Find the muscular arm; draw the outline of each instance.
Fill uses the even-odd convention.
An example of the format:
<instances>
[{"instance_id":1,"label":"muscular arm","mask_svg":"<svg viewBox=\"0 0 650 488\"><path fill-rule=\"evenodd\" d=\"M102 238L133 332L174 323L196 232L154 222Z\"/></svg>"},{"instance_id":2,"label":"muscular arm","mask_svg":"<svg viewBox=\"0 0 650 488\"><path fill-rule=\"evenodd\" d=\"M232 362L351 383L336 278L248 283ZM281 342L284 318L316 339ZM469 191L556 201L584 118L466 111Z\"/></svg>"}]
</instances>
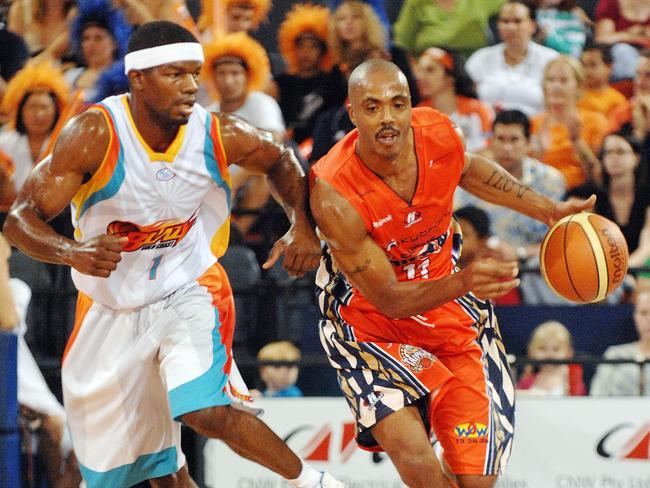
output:
<instances>
[{"instance_id":1,"label":"muscular arm","mask_svg":"<svg viewBox=\"0 0 650 488\"><path fill-rule=\"evenodd\" d=\"M73 120L64 127L51 157L44 159L34 170L19 193L7 217L4 227L5 235L9 241L28 255L38 260L45 262L70 265L82 272L99 276L108 276L107 270L115 267L103 261L113 261L115 256L107 256L95 243L78 243L55 232L47 223L52 218L59 214L70 202L81 186L86 175L91 175L99 168L109 143L109 134L107 125L102 115L94 111L88 111ZM102 236L109 249L118 249L112 243L118 239Z\"/></svg>"},{"instance_id":2,"label":"muscular arm","mask_svg":"<svg viewBox=\"0 0 650 488\"><path fill-rule=\"evenodd\" d=\"M367 234L363 221L352 205L324 180L316 179L310 199L313 216L331 251L339 268L351 283L382 313L392 318L401 318L419 314L440 306L473 290L484 298L494 298L507 292L519 282L514 279L516 272L516 264L499 262L491 259L478 262L459 272L438 280L413 282L399 282L391 264L383 251Z\"/></svg>"},{"instance_id":3,"label":"muscular arm","mask_svg":"<svg viewBox=\"0 0 650 488\"><path fill-rule=\"evenodd\" d=\"M522 183L510 174L498 164L482 156L466 152L465 165L460 183L462 188L486 201L507 207L541 221L550 226L564 216L592 208L595 202L595 196L591 196L587 201L557 202L539 193Z\"/></svg>"},{"instance_id":4,"label":"muscular arm","mask_svg":"<svg viewBox=\"0 0 650 488\"><path fill-rule=\"evenodd\" d=\"M273 196L283 207L291 223L290 240L298 239L298 255L294 255L293 249L282 246L281 252L288 251L285 257L285 267L295 274L302 274L316 265L320 251L318 241L307 213L307 179L294 154L288 147L278 144L266 133L258 130L238 118L218 113L223 144L229 164L236 164L255 174L265 174L268 178Z\"/></svg>"}]
</instances>

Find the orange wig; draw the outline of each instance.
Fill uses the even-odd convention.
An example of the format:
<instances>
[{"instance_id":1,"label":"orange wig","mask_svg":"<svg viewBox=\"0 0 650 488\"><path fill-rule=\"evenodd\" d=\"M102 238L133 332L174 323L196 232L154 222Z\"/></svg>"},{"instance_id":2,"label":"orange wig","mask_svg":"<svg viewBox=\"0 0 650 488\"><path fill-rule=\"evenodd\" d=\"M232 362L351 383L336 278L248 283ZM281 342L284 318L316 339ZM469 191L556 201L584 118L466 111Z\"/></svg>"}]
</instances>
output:
<instances>
[{"instance_id":1,"label":"orange wig","mask_svg":"<svg viewBox=\"0 0 650 488\"><path fill-rule=\"evenodd\" d=\"M50 92L54 94L59 112L62 113L69 99L70 93L70 87L59 68L48 62L43 62L39 63L29 63L14 76L8 84L2 102L2 110L11 117L11 126L15 127L18 114L18 109L25 96L31 92L42 91Z\"/></svg>"},{"instance_id":2,"label":"orange wig","mask_svg":"<svg viewBox=\"0 0 650 488\"><path fill-rule=\"evenodd\" d=\"M272 4L271 0L203 0L202 5L201 16L199 20L199 29L202 31L208 28L214 24L214 13L213 2L221 2L221 11L225 13L232 5L244 5L252 7L253 11L253 28L257 28L261 22L265 21Z\"/></svg>"},{"instance_id":3,"label":"orange wig","mask_svg":"<svg viewBox=\"0 0 650 488\"><path fill-rule=\"evenodd\" d=\"M203 78L213 94L218 97L214 84L215 62L225 56L237 58L243 61L247 74L247 91L264 89L270 78L270 64L268 56L264 48L244 32L238 32L224 35L204 47L205 57L202 72Z\"/></svg>"},{"instance_id":4,"label":"orange wig","mask_svg":"<svg viewBox=\"0 0 650 488\"><path fill-rule=\"evenodd\" d=\"M306 4L296 4L288 14L279 29L278 33L279 49L288 66L289 73L296 73L298 64L297 60L296 41L301 35L310 34L314 36L322 42L325 47L325 51L321 63L321 69L327 71L331 69L333 62L330 54L327 49L328 31L330 12L326 7L318 5Z\"/></svg>"}]
</instances>

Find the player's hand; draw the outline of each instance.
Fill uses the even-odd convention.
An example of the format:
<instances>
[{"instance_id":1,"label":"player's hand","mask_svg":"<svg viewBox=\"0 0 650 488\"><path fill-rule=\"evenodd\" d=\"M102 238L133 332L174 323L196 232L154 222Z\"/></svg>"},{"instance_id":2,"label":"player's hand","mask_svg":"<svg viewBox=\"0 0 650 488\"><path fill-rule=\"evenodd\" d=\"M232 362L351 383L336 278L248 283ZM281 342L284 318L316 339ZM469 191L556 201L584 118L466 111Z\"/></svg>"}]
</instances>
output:
<instances>
[{"instance_id":1,"label":"player's hand","mask_svg":"<svg viewBox=\"0 0 650 488\"><path fill-rule=\"evenodd\" d=\"M566 201L556 203L551 219L547 222L549 226L553 225L563 217L584 211L588 211L592 210L596 202L596 195L592 194L588 199L576 199L572 198Z\"/></svg>"},{"instance_id":2,"label":"player's hand","mask_svg":"<svg viewBox=\"0 0 650 488\"><path fill-rule=\"evenodd\" d=\"M116 269L117 265L121 260L121 254L123 247L129 242L127 237L118 237L106 235L99 235L85 242L80 243L72 250L71 255L67 262L71 267L84 274L105 278L109 277L112 272Z\"/></svg>"},{"instance_id":3,"label":"player's hand","mask_svg":"<svg viewBox=\"0 0 650 488\"><path fill-rule=\"evenodd\" d=\"M465 288L472 292L476 297L482 300L496 299L501 297L520 284L520 280L516 277L519 270L516 261L504 261L491 258L478 258L464 269L460 271Z\"/></svg>"},{"instance_id":4,"label":"player's hand","mask_svg":"<svg viewBox=\"0 0 650 488\"><path fill-rule=\"evenodd\" d=\"M4 261L8 260L11 254L11 247L2 233L0 233L0 261Z\"/></svg>"},{"instance_id":5,"label":"player's hand","mask_svg":"<svg viewBox=\"0 0 650 488\"><path fill-rule=\"evenodd\" d=\"M278 260L284 254L283 267L292 276L300 277L310 270L315 269L319 262L321 254L320 241L311 227L297 228L292 226L286 234L275 243L266 262L262 265L263 269L270 269Z\"/></svg>"}]
</instances>

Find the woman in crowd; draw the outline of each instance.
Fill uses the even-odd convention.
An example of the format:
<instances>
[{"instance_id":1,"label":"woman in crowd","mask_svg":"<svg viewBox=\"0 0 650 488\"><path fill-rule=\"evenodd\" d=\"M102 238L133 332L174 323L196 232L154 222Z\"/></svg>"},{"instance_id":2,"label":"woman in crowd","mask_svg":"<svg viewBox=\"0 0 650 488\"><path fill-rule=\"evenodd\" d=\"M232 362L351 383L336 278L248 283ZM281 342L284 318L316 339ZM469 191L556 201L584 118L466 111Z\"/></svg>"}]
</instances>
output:
<instances>
[{"instance_id":1,"label":"woman in crowd","mask_svg":"<svg viewBox=\"0 0 650 488\"><path fill-rule=\"evenodd\" d=\"M338 62L350 58L350 52L361 50L379 50L386 51L386 57L398 66L406 76L409 86L413 105L417 105L419 98L416 82L411 70L407 55L405 50L389 42L386 32L379 18L370 5L359 0L349 0L342 3L335 11L333 15L333 20L330 24L329 45L332 52Z\"/></svg>"},{"instance_id":2,"label":"woman in crowd","mask_svg":"<svg viewBox=\"0 0 650 488\"><path fill-rule=\"evenodd\" d=\"M579 61L565 54L551 61L545 67L543 84L545 111L532 119L533 149L537 158L561 171L567 180L567 187L571 189L584 183L589 180L599 184L602 180L602 171L596 155L609 126L607 118L602 114L582 109L577 106L584 77L584 71Z\"/></svg>"},{"instance_id":3,"label":"woman in crowd","mask_svg":"<svg viewBox=\"0 0 650 488\"><path fill-rule=\"evenodd\" d=\"M523 374L517 384L517 392L535 395L566 396L566 395L579 396L587 394L582 375L582 369L581 365L543 364L538 366L528 365L524 368ZM528 359L537 360L568 360L574 357L571 333L561 322L551 321L541 324L534 329L528 345Z\"/></svg>"},{"instance_id":4,"label":"woman in crowd","mask_svg":"<svg viewBox=\"0 0 650 488\"><path fill-rule=\"evenodd\" d=\"M543 98L542 84L544 68L548 62L558 56L558 52L532 41L536 26L533 8L522 0L508 2L500 9L497 26L502 43L480 49L470 56L465 66L466 70L476 84L478 94L481 100L492 105L496 110L509 109L517 109L532 117L543 109Z\"/></svg>"},{"instance_id":5,"label":"woman in crowd","mask_svg":"<svg viewBox=\"0 0 650 488\"><path fill-rule=\"evenodd\" d=\"M598 196L594 211L615 222L621 229L626 239L629 251L633 256L639 245L641 233L645 226L650 226L650 222L646 223L646 210L650 204L650 193L647 183L647 164L643 160L641 151L642 147L640 142L632 136L621 133L615 133L607 136L603 141L600 157L603 175L603 186L594 190ZM578 189L574 194L585 194L595 189L589 184L587 187Z\"/></svg>"},{"instance_id":6,"label":"woman in crowd","mask_svg":"<svg viewBox=\"0 0 650 488\"><path fill-rule=\"evenodd\" d=\"M75 89L84 90L84 100L94 100L96 93L95 84L101 73L112 65L117 60L123 58L126 52L128 40L131 32L131 27L126 21L122 12L115 10L107 0L83 0L78 3L79 14L74 20L71 29L71 35L72 43L75 53L83 65L67 71L65 77Z\"/></svg>"},{"instance_id":7,"label":"woman in crowd","mask_svg":"<svg viewBox=\"0 0 650 488\"><path fill-rule=\"evenodd\" d=\"M61 39L67 39L68 21L74 14L73 1L69 0L17 0L10 6L7 29L23 37L30 51L33 56L61 42ZM56 57L62 55L67 43L63 41L61 48L57 47L57 52L52 54Z\"/></svg>"},{"instance_id":8,"label":"woman in crowd","mask_svg":"<svg viewBox=\"0 0 650 488\"><path fill-rule=\"evenodd\" d=\"M493 116L493 112L491 108L477 99L472 80L466 73L461 59L458 55L434 47L426 49L418 60L418 82L420 94L424 100L418 106L429 106L450 116L455 125L461 129L466 139L467 150L472 151L484 149L491 130Z\"/></svg>"},{"instance_id":9,"label":"woman in crowd","mask_svg":"<svg viewBox=\"0 0 650 488\"><path fill-rule=\"evenodd\" d=\"M60 71L49 63L31 64L18 73L9 83L3 101L3 110L10 114L9 129L0 133L0 149L11 159L14 170L13 179L17 191L21 187L34 166L44 155L50 141L50 137L66 105L69 95L69 87Z\"/></svg>"}]
</instances>

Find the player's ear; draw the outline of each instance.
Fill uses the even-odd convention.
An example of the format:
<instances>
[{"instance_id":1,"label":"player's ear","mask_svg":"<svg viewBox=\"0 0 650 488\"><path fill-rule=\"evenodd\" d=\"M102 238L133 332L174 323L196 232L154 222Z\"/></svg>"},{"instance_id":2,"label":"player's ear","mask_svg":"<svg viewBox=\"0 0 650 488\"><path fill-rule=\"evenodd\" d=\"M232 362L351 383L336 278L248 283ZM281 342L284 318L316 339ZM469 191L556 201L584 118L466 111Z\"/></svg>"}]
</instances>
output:
<instances>
[{"instance_id":1,"label":"player's ear","mask_svg":"<svg viewBox=\"0 0 650 488\"><path fill-rule=\"evenodd\" d=\"M139 90L143 90L145 86L144 72L140 70L131 70L128 74L129 84L132 89Z\"/></svg>"},{"instance_id":2,"label":"player's ear","mask_svg":"<svg viewBox=\"0 0 650 488\"><path fill-rule=\"evenodd\" d=\"M356 128L357 125L356 119L355 115L354 110L351 103L350 102L346 102L346 107L349 117L351 121Z\"/></svg>"}]
</instances>

